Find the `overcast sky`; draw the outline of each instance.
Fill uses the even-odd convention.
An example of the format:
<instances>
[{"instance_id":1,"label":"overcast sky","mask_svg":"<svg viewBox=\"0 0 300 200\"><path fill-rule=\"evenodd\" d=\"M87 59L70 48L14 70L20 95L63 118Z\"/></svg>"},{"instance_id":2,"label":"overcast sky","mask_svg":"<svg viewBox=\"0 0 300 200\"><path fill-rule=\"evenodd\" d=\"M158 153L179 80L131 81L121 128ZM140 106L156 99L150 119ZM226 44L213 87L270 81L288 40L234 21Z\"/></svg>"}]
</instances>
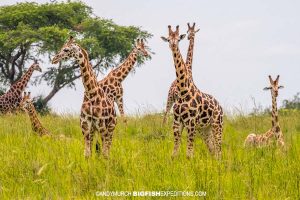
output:
<instances>
[{"instance_id":1,"label":"overcast sky","mask_svg":"<svg viewBox=\"0 0 300 200\"><path fill-rule=\"evenodd\" d=\"M259 0L245 1L232 0L222 1L190 0L129 0L125 1L117 0L102 1L98 0L84 0L93 10L96 15L105 18L111 19L116 23L122 25L134 25L148 31L155 36L147 43L155 53L152 60L147 62L141 67L137 69L135 74L130 74L123 83L124 93L125 112L133 114L138 112L142 113L146 111L161 111L165 107L168 90L171 83L175 78L175 70L170 49L167 44L161 40L160 36L167 36L167 25L180 25L180 32L184 34L187 30L186 22L196 22L196 26L202 29L196 34L195 42L193 68L193 75L195 83L200 90L215 96L226 110L231 111L236 107L248 111L253 108L252 97L254 97L257 104L264 106L270 106L271 102L270 92L261 90L269 84L267 77L270 73L274 77L281 74L280 83L286 87L279 94L279 103L284 99L291 98L300 90L299 78L300 74L300 28L299 24L300 14L300 1L263 1ZM76 83L77 90L63 89L50 101L51 106L58 112L79 112L82 101L83 87L81 80ZM46 87L28 87L35 94L43 94L50 89ZM189 40L186 39L180 42L180 49L185 59ZM1 0L0 5L7 5L23 1L9 0ZM40 0L34 2L44 3L48 1ZM98 77L99 80L104 77Z\"/></svg>"}]
</instances>

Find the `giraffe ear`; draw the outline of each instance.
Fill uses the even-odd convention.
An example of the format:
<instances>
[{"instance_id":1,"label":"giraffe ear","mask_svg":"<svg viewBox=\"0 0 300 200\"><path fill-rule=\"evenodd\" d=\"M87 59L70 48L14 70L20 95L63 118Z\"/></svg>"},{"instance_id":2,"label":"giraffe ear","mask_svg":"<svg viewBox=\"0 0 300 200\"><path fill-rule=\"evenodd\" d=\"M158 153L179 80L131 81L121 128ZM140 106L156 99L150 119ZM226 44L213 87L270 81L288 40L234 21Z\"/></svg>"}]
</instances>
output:
<instances>
[{"instance_id":1,"label":"giraffe ear","mask_svg":"<svg viewBox=\"0 0 300 200\"><path fill-rule=\"evenodd\" d=\"M262 90L266 90L264 91L272 89L272 87L266 87Z\"/></svg>"},{"instance_id":2,"label":"giraffe ear","mask_svg":"<svg viewBox=\"0 0 300 200\"><path fill-rule=\"evenodd\" d=\"M199 30L200 32L200 28L196 30L195 32L196 34Z\"/></svg>"},{"instance_id":3,"label":"giraffe ear","mask_svg":"<svg viewBox=\"0 0 300 200\"><path fill-rule=\"evenodd\" d=\"M283 89L285 87L281 85L277 88L279 89Z\"/></svg>"},{"instance_id":4,"label":"giraffe ear","mask_svg":"<svg viewBox=\"0 0 300 200\"><path fill-rule=\"evenodd\" d=\"M180 38L179 36L180 40L181 40L185 38L186 34L182 34L181 36L180 34Z\"/></svg>"},{"instance_id":5,"label":"giraffe ear","mask_svg":"<svg viewBox=\"0 0 300 200\"><path fill-rule=\"evenodd\" d=\"M162 36L161 35L161 39L166 42L170 42L169 41L166 37Z\"/></svg>"}]
</instances>

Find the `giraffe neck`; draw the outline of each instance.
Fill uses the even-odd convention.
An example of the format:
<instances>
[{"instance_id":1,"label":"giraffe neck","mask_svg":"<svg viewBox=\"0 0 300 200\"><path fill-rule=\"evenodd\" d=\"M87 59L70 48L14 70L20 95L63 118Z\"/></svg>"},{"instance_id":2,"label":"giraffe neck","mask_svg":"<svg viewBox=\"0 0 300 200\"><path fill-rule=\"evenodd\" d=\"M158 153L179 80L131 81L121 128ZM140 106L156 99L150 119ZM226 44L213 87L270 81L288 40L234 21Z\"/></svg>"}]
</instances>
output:
<instances>
[{"instance_id":1,"label":"giraffe neck","mask_svg":"<svg viewBox=\"0 0 300 200\"><path fill-rule=\"evenodd\" d=\"M279 132L280 130L280 128L278 118L277 102L277 100L275 94L272 93L272 128L275 132Z\"/></svg>"},{"instance_id":2,"label":"giraffe neck","mask_svg":"<svg viewBox=\"0 0 300 200\"><path fill-rule=\"evenodd\" d=\"M174 63L175 64L177 81L177 88L180 93L178 94L181 96L183 96L189 92L192 84L188 74L188 70L187 70L186 66L179 49L177 45L176 48L172 50Z\"/></svg>"},{"instance_id":3,"label":"giraffe neck","mask_svg":"<svg viewBox=\"0 0 300 200\"><path fill-rule=\"evenodd\" d=\"M97 95L99 95L104 98L104 94L103 90L98 87L97 82L96 76L93 71L93 70L89 61L88 55L86 51L84 49L80 48L81 50L76 58L77 62L79 63L82 79L86 94L88 97L90 99Z\"/></svg>"},{"instance_id":4,"label":"giraffe neck","mask_svg":"<svg viewBox=\"0 0 300 200\"><path fill-rule=\"evenodd\" d=\"M27 85L34 71L34 67L32 65L27 71L16 83L12 85L8 92L13 92L21 95L23 91Z\"/></svg>"},{"instance_id":5,"label":"giraffe neck","mask_svg":"<svg viewBox=\"0 0 300 200\"><path fill-rule=\"evenodd\" d=\"M133 68L133 67L137 60L137 50L135 47L133 50L122 64L116 69L116 73L118 77L118 80L121 82L126 78L129 73Z\"/></svg>"},{"instance_id":6,"label":"giraffe neck","mask_svg":"<svg viewBox=\"0 0 300 200\"><path fill-rule=\"evenodd\" d=\"M192 67L193 57L194 41L194 36L190 36L189 44L188 53L187 51L186 66L188 71L191 76L192 74Z\"/></svg>"},{"instance_id":7,"label":"giraffe neck","mask_svg":"<svg viewBox=\"0 0 300 200\"><path fill-rule=\"evenodd\" d=\"M26 109L27 112L29 116L31 123L32 128L35 132L36 131L40 128L42 127L42 126L38 118L37 113L33 104L31 103L30 102Z\"/></svg>"}]
</instances>

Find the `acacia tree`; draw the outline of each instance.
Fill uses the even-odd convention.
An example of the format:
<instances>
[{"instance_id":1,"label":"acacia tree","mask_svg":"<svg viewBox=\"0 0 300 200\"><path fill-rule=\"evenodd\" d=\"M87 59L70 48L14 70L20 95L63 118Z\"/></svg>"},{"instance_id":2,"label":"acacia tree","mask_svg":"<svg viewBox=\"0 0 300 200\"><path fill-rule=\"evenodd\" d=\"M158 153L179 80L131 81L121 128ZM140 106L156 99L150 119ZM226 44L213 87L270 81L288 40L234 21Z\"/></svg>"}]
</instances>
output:
<instances>
[{"instance_id":1,"label":"acacia tree","mask_svg":"<svg viewBox=\"0 0 300 200\"><path fill-rule=\"evenodd\" d=\"M77 42L83 46L89 53L91 63L96 73L116 65L127 56L133 47L134 41L138 38L151 38L151 34L134 26L121 26L116 24L111 20L103 19L94 15L91 8L82 2L69 2L40 4L27 2L13 5L0 7L0 81L3 87L8 87L19 79L26 70L26 65L35 59L39 60L43 63L49 62L53 56L62 46L70 34L77 37ZM43 81L52 88L49 94L41 99L42 104L46 105L49 100L61 89L65 87L75 88L74 81L80 77L80 70L78 65L74 62L62 63L57 66L50 67L34 80L35 85ZM139 58L138 63L140 66L145 60L145 58Z\"/></svg>"}]
</instances>

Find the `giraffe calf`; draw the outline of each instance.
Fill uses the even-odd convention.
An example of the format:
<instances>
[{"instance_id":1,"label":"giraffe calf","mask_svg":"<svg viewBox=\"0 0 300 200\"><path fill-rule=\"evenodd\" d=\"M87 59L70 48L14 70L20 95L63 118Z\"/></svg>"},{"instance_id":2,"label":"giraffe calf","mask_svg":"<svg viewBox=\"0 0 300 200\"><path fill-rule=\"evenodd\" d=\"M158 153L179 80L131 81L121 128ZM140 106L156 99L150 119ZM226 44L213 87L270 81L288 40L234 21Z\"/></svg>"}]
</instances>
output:
<instances>
[{"instance_id":1,"label":"giraffe calf","mask_svg":"<svg viewBox=\"0 0 300 200\"><path fill-rule=\"evenodd\" d=\"M20 108L26 112L29 116L31 121L32 130L35 132L40 136L51 135L49 131L43 127L39 119L38 118L37 113L30 97L30 92L27 93L25 92L24 91L24 95L20 103Z\"/></svg>"},{"instance_id":2,"label":"giraffe calf","mask_svg":"<svg viewBox=\"0 0 300 200\"><path fill-rule=\"evenodd\" d=\"M279 84L279 74L275 80L274 81L270 75L269 76L270 87L265 87L264 90L271 90L272 102L272 128L265 133L260 135L257 135L253 133L249 134L246 139L244 145L247 146L264 146L269 145L272 140L275 140L277 145L283 147L284 147L284 140L282 132L279 124L278 117L277 101L278 91L280 89L284 87L280 85Z\"/></svg>"},{"instance_id":3,"label":"giraffe calf","mask_svg":"<svg viewBox=\"0 0 300 200\"><path fill-rule=\"evenodd\" d=\"M270 130L265 133L260 135L258 134L250 133L246 138L244 144L245 147L249 146L254 147L260 147L269 145L274 135L273 131L271 130Z\"/></svg>"}]
</instances>

